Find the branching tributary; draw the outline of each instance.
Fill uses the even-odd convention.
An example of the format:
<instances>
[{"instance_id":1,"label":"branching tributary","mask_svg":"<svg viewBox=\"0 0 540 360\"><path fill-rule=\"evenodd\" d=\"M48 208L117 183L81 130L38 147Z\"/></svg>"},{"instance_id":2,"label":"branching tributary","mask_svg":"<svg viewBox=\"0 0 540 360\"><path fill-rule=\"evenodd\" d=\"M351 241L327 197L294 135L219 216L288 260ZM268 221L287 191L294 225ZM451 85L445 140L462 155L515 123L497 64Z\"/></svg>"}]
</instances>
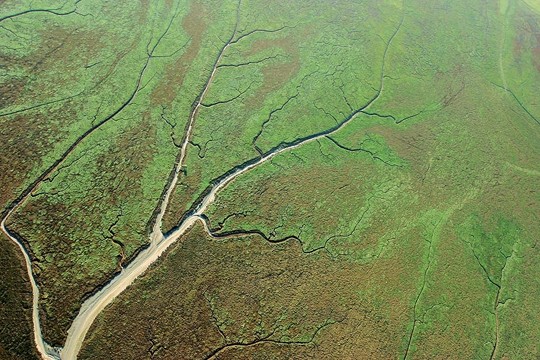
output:
<instances>
[{"instance_id":1,"label":"branching tributary","mask_svg":"<svg viewBox=\"0 0 540 360\"><path fill-rule=\"evenodd\" d=\"M110 116L87 133L69 148L68 152L39 178L13 203L8 212L4 214L1 223L1 230L18 245L24 255L33 293L33 321L34 339L38 350L43 359L64 360L76 359L87 332L98 315L137 278L141 275L173 244L186 233L196 222L200 221L208 207L213 203L219 191L239 176L265 163L280 154L333 134L339 131L370 106L381 96L383 90L385 61L389 46L401 26L403 19L387 43L383 55L379 90L374 95L365 105L351 112L345 119L328 129L288 142L283 142L268 151L233 168L213 181L207 190L197 199L192 207L170 233L164 235L161 229L162 220L169 204L171 195L178 181L186 155L187 148L199 109L217 71L222 57L229 46L235 43L234 38L237 31L240 3L237 12L237 20L232 35L220 50L209 77L193 107L177 159L164 193L155 220L150 238L150 245L139 253L122 271L82 304L79 312L68 331L67 339L62 349L54 349L45 342L42 336L39 318L39 289L33 276L30 257L22 242L17 239L5 226L6 221L11 215L38 186L46 178L52 173L84 138L118 113L121 109ZM141 72L134 92L122 108L132 101L139 89L142 77L154 50L160 44L158 40Z\"/></svg>"}]
</instances>

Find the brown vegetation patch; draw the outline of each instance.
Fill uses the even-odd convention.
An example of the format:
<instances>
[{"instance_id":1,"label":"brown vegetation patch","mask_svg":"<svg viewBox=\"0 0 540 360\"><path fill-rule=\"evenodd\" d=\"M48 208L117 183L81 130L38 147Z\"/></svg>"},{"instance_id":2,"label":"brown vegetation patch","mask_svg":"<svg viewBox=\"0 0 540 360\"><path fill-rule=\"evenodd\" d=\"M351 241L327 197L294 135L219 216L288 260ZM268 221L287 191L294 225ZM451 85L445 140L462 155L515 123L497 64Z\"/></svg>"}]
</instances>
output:
<instances>
[{"instance_id":1,"label":"brown vegetation patch","mask_svg":"<svg viewBox=\"0 0 540 360\"><path fill-rule=\"evenodd\" d=\"M19 78L14 78L0 84L0 109L10 106L16 103L24 89L25 85L27 81Z\"/></svg>"},{"instance_id":2,"label":"brown vegetation patch","mask_svg":"<svg viewBox=\"0 0 540 360\"><path fill-rule=\"evenodd\" d=\"M76 73L85 64L89 61L94 60L104 46L103 37L99 33L82 28L76 29L54 26L47 29L41 32L40 37L42 41L31 57L33 61L32 71L39 74L44 71L59 68L58 73Z\"/></svg>"},{"instance_id":3,"label":"brown vegetation patch","mask_svg":"<svg viewBox=\"0 0 540 360\"><path fill-rule=\"evenodd\" d=\"M290 35L290 36L274 39L258 39L254 41L250 49L245 56L253 55L270 48L281 48L287 54L289 58L286 62L270 64L262 67L263 81L262 86L258 88L255 92L245 100L246 105L251 108L257 108L261 106L264 101L266 95L280 88L298 72L300 68L299 39Z\"/></svg>"},{"instance_id":4,"label":"brown vegetation patch","mask_svg":"<svg viewBox=\"0 0 540 360\"><path fill-rule=\"evenodd\" d=\"M28 360L38 358L34 351L31 314L32 300L31 288L26 273L26 269L24 260L19 252L19 248L10 240L2 234L0 236L0 262L2 265L2 279L0 282L0 317L2 324L0 328L0 359L9 359Z\"/></svg>"},{"instance_id":5,"label":"brown vegetation patch","mask_svg":"<svg viewBox=\"0 0 540 360\"><path fill-rule=\"evenodd\" d=\"M537 15L533 15L524 9L519 9L514 18L516 33L513 40L513 53L516 60L521 60L524 51L530 51L533 64L538 72L540 72L540 27Z\"/></svg>"},{"instance_id":6,"label":"brown vegetation patch","mask_svg":"<svg viewBox=\"0 0 540 360\"><path fill-rule=\"evenodd\" d=\"M492 152L499 153L501 150L495 146L495 139L500 135L491 119L495 118L497 111L493 109L479 109L477 105L468 100L478 98L478 90L466 85L449 100L443 111L428 112L422 121L409 125L386 126L382 125L373 127L373 131L382 134L391 148L412 167L411 175L417 187L423 189L419 193L423 200L430 204L435 199L443 200L461 193L464 187L469 188L472 183L479 185L495 169L494 158L488 155ZM484 92L483 96L495 96L495 87ZM485 141L489 133L493 136L493 140ZM477 172L481 168L484 172Z\"/></svg>"},{"instance_id":7,"label":"brown vegetation patch","mask_svg":"<svg viewBox=\"0 0 540 360\"><path fill-rule=\"evenodd\" d=\"M18 196L17 190L32 170L42 163L42 159L50 151L53 146L65 136L65 132L59 127L48 119L60 116L69 117L71 113L65 108L54 112L44 113L27 113L21 114L8 118L4 118L3 122L0 126L0 186L2 190L0 193L0 203L3 206Z\"/></svg>"},{"instance_id":8,"label":"brown vegetation patch","mask_svg":"<svg viewBox=\"0 0 540 360\"><path fill-rule=\"evenodd\" d=\"M404 324L403 313L409 300L411 284L401 281L400 275L416 262L405 263L401 253L372 267L332 260L325 256L303 254L298 243L294 241L278 244L270 244L256 236L215 240L205 235L201 227L197 224L165 258L132 286L131 291L124 293L95 321L80 355L81 360L98 357L174 359L180 354L186 358L204 358L212 353L217 353L217 359L266 358L296 358L300 359L334 357L342 358L377 359L395 358ZM253 342L265 337L278 341L275 343L260 343L249 346L225 346L232 343ZM110 350L114 343L118 351L111 355ZM383 309L393 308L392 313Z\"/></svg>"},{"instance_id":9,"label":"brown vegetation patch","mask_svg":"<svg viewBox=\"0 0 540 360\"><path fill-rule=\"evenodd\" d=\"M36 257L34 272L40 288L43 332L46 339L56 345L62 344L72 320L79 308L82 299L100 284L107 280L118 267L117 261L131 256L146 240L145 223L134 223L120 222L114 227L115 239L125 244L125 249L113 242L108 229L115 219L106 217L109 212L120 214L128 210L125 204L143 198L142 180L143 172L153 158L156 141L156 126L148 114L143 114L142 121L117 137L105 151L95 156L96 166L93 170L91 187L88 183L79 184L79 188L75 189L59 184L50 194L44 193L26 202L23 208L10 218L9 228L18 233L29 242ZM72 171L69 166L61 170L77 184L77 170ZM39 188L35 193L41 193Z\"/></svg>"},{"instance_id":10,"label":"brown vegetation patch","mask_svg":"<svg viewBox=\"0 0 540 360\"><path fill-rule=\"evenodd\" d=\"M89 255L96 246L95 239L77 239L73 230L65 229L88 229L86 220L101 210L90 202L82 203L77 215L73 215L71 209L61 204L52 204L45 198L38 202L29 202L25 207L23 216L13 216L7 226L27 239L34 250L35 260L33 264L33 269L36 281L41 288L40 297L41 306L40 313L42 324L42 331L46 339L54 345L61 345L64 340L72 319L78 309L80 300L84 294L92 291L96 285L106 280L110 274L101 272L99 276L94 273L92 281L79 282L75 280L78 270L77 257L71 252L78 252L84 249ZM106 240L101 239L103 249L111 247Z\"/></svg>"},{"instance_id":11,"label":"brown vegetation patch","mask_svg":"<svg viewBox=\"0 0 540 360\"><path fill-rule=\"evenodd\" d=\"M148 13L149 6L150 4L150 0L139 0L139 3L141 7L141 14L140 23L144 23L147 17Z\"/></svg>"},{"instance_id":12,"label":"brown vegetation patch","mask_svg":"<svg viewBox=\"0 0 540 360\"><path fill-rule=\"evenodd\" d=\"M358 170L358 164L351 164L351 168L347 171L336 171L334 167L322 165L313 165L308 168L299 168L296 172L262 178L252 182L247 182L227 195L219 195L216 204L209 212L213 227L218 227L218 223L222 223L228 215L246 211L250 218L267 229L272 229L293 226L295 229L303 224L313 225L313 243L318 244L335 231L340 223L341 216L336 213L336 197L343 195L343 191L355 194L344 204L338 204L344 207L343 212L347 218L354 216L364 204L362 200L365 194L364 183L360 181L351 181L351 174ZM228 218L226 230L233 230L245 223L246 219L242 215ZM298 234L296 230L291 233L281 233L277 237ZM236 194L234 198L229 198L230 194ZM312 244L306 247L316 247Z\"/></svg>"},{"instance_id":13,"label":"brown vegetation patch","mask_svg":"<svg viewBox=\"0 0 540 360\"><path fill-rule=\"evenodd\" d=\"M65 93L65 90L59 91L60 87L64 88L69 85L80 83L82 72L87 71L84 66L95 60L105 46L99 33L83 29L64 28L59 26L51 26L40 33L41 42L30 55L22 58L11 58L7 59L9 66L19 73L22 69L32 75L26 80L25 87L20 89L20 94L18 98L25 101L26 105L42 102L53 99L58 98L58 92ZM7 105L16 105L15 100Z\"/></svg>"},{"instance_id":14,"label":"brown vegetation patch","mask_svg":"<svg viewBox=\"0 0 540 360\"><path fill-rule=\"evenodd\" d=\"M157 104L170 105L177 95L177 89L182 86L188 68L199 52L201 47L203 35L207 27L208 13L205 7L200 1L191 2L189 13L182 19L182 26L189 36L191 40L187 50L173 63L166 66L165 75L163 79L151 94L151 100L153 105Z\"/></svg>"},{"instance_id":15,"label":"brown vegetation patch","mask_svg":"<svg viewBox=\"0 0 540 360\"><path fill-rule=\"evenodd\" d=\"M431 122L427 121L414 125L407 129L401 129L383 125L378 125L371 128L372 132L382 135L391 148L397 153L399 157L403 158L414 167L413 173L421 174L422 166L428 162L429 150L436 146L437 135L434 130Z\"/></svg>"}]
</instances>

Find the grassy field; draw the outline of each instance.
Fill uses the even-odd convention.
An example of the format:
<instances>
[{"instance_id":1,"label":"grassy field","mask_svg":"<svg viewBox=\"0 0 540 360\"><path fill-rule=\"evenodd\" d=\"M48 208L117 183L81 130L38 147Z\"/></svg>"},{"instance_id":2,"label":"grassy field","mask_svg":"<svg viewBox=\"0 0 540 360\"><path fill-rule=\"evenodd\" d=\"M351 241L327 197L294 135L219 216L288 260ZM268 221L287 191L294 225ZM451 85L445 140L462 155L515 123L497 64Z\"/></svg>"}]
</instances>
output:
<instances>
[{"instance_id":1,"label":"grassy field","mask_svg":"<svg viewBox=\"0 0 540 360\"><path fill-rule=\"evenodd\" d=\"M163 219L163 232L170 232L196 208L201 199L224 174L286 146L347 123L337 131L284 152L246 172L224 187L204 215L205 228L201 221L96 319L79 358L170 359L180 354L191 359L285 358L402 359L526 359L540 357L538 256L540 148L540 15L536 1L323 1L121 1L3 1L0 5L0 199L3 215L16 206L5 224L26 245L40 292L40 314L45 341L61 347L81 303L132 260L144 248L185 140L187 153ZM18 249L5 238L2 244L6 274L2 281L0 321L6 322L0 342L0 358L34 358L31 329L30 314L31 295Z\"/></svg>"}]
</instances>

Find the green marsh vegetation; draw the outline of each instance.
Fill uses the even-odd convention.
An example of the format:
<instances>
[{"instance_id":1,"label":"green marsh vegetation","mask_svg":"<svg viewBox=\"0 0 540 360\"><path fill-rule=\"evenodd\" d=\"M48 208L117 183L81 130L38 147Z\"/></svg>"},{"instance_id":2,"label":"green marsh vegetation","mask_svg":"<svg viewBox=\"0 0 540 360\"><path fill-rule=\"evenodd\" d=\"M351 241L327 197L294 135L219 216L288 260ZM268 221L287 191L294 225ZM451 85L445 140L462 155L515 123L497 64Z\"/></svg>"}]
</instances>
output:
<instances>
[{"instance_id":1,"label":"green marsh vegetation","mask_svg":"<svg viewBox=\"0 0 540 360\"><path fill-rule=\"evenodd\" d=\"M230 170L289 143L325 132L354 117L337 132L280 154L235 179L222 190L205 215L211 237L199 223L96 319L80 358L110 358L112 346L120 358L172 358L181 351L188 358L474 358L538 358L538 273L540 120L537 95L540 91L540 13L535 1L358 1L272 1L168 1L112 2L93 0L43 2L6 0L0 4L0 178L3 213L28 188L32 192L8 219L7 227L21 238L32 257L34 274L40 287L40 307L44 338L60 347L83 299L128 263L147 242L154 214L175 163L194 105L210 81L195 117L182 172L163 221L164 232L173 229L217 179ZM1 285L11 314L25 313L29 299L15 250L5 252L8 273ZM0 355L32 358L30 331L12 317L6 322L21 339L19 345L3 336Z\"/></svg>"}]
</instances>

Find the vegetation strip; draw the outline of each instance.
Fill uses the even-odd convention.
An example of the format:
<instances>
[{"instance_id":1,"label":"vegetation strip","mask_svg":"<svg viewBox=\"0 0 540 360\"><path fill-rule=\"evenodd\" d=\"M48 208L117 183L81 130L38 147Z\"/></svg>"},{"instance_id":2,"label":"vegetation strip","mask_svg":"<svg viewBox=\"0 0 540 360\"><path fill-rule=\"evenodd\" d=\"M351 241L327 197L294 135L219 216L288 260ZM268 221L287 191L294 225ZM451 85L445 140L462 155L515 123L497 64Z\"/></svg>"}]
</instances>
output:
<instances>
[{"instance_id":1,"label":"vegetation strip","mask_svg":"<svg viewBox=\"0 0 540 360\"><path fill-rule=\"evenodd\" d=\"M46 359L75 359L84 338L93 321L105 306L128 287L132 281L142 274L162 253L194 224L214 200L217 192L238 176L251 169L271 159L278 154L333 134L345 126L380 97L383 89L384 77L384 65L388 49L403 22L403 18L387 43L385 48L381 70L380 87L373 98L368 101L365 105L349 114L343 121L328 129L290 142L283 142L268 151L260 157L249 160L243 164L235 167L215 180L212 185L194 204L191 210L186 213L180 223L165 237L161 231L161 222L169 201L170 196L177 181L183 162L197 112L209 87L223 53L232 42L236 32L241 1L239 1L237 9L237 21L232 35L220 51L208 80L197 100L191 113L180 152L174 170L172 179L165 189L159 212L156 216L150 240L150 246L142 251L115 277L107 284L83 303L80 311L69 330L65 345L59 352L46 344L41 335L38 308L39 290L32 275L30 257L21 242L13 236L5 226L5 222L11 214L42 181L54 171L77 146L87 137L118 114L133 100L139 89L144 72L148 65L153 53L164 35L163 34L152 48L142 69L139 74L135 89L125 103L113 113L88 130L72 144L64 154L23 192L20 197L13 202L5 213L2 220L2 230L23 250L27 263L27 267L33 283L33 310L34 334L39 353Z\"/></svg>"}]
</instances>

